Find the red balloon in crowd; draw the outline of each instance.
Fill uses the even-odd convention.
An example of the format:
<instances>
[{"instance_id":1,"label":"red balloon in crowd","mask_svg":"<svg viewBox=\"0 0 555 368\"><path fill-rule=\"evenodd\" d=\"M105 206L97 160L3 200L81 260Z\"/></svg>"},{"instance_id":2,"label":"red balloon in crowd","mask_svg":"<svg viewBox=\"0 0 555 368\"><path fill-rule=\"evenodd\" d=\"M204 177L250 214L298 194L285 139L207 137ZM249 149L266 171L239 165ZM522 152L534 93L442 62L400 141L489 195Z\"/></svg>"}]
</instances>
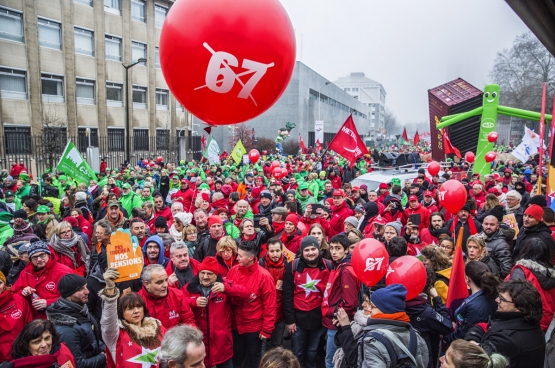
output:
<instances>
[{"instance_id":1,"label":"red balloon in crowd","mask_svg":"<svg viewBox=\"0 0 555 368\"><path fill-rule=\"evenodd\" d=\"M149 166L153 167L155 164L152 160L149 164Z\"/></svg>"},{"instance_id":2,"label":"red balloon in crowd","mask_svg":"<svg viewBox=\"0 0 555 368\"><path fill-rule=\"evenodd\" d=\"M263 150L262 153L263 155L267 155L267 150Z\"/></svg>"},{"instance_id":3,"label":"red balloon in crowd","mask_svg":"<svg viewBox=\"0 0 555 368\"><path fill-rule=\"evenodd\" d=\"M496 153L492 151L489 151L485 156L485 160L488 164L489 163L493 162L496 158Z\"/></svg>"},{"instance_id":4,"label":"red balloon in crowd","mask_svg":"<svg viewBox=\"0 0 555 368\"><path fill-rule=\"evenodd\" d=\"M249 153L248 155L250 162L254 164L254 163L258 162L259 158L260 158L260 154L258 150L254 149L252 149Z\"/></svg>"},{"instance_id":5,"label":"red balloon in crowd","mask_svg":"<svg viewBox=\"0 0 555 368\"><path fill-rule=\"evenodd\" d=\"M470 151L465 154L465 161L466 161L471 164L475 161L475 154L472 152Z\"/></svg>"},{"instance_id":6,"label":"red balloon in crowd","mask_svg":"<svg viewBox=\"0 0 555 368\"><path fill-rule=\"evenodd\" d=\"M156 161L160 163L161 162L163 161L163 157L162 156L158 156L156 160Z\"/></svg>"},{"instance_id":7,"label":"red balloon in crowd","mask_svg":"<svg viewBox=\"0 0 555 368\"><path fill-rule=\"evenodd\" d=\"M150 162L146 159L145 159L142 161L144 165L146 165Z\"/></svg>"},{"instance_id":8,"label":"red balloon in crowd","mask_svg":"<svg viewBox=\"0 0 555 368\"><path fill-rule=\"evenodd\" d=\"M451 179L442 184L438 191L439 201L442 206L448 211L453 214L457 214L460 210L465 204L467 199L467 192L462 183L456 180Z\"/></svg>"},{"instance_id":9,"label":"red balloon in crowd","mask_svg":"<svg viewBox=\"0 0 555 368\"><path fill-rule=\"evenodd\" d=\"M287 176L289 172L288 171L286 168L281 168L282 176L283 177Z\"/></svg>"},{"instance_id":10,"label":"red balloon in crowd","mask_svg":"<svg viewBox=\"0 0 555 368\"><path fill-rule=\"evenodd\" d=\"M492 143L497 141L498 137L498 133L496 132L490 132L487 137L488 141L488 142Z\"/></svg>"},{"instance_id":11,"label":"red balloon in crowd","mask_svg":"<svg viewBox=\"0 0 555 368\"><path fill-rule=\"evenodd\" d=\"M425 267L421 261L416 257L407 255L398 258L391 263L386 277L386 285L388 286L392 284L401 284L405 286L407 290L406 300L411 300L420 294L423 290L426 283L427 275Z\"/></svg>"},{"instance_id":12,"label":"red balloon in crowd","mask_svg":"<svg viewBox=\"0 0 555 368\"><path fill-rule=\"evenodd\" d=\"M273 169L273 175L275 179L281 179L282 177L282 173L281 168L277 167Z\"/></svg>"},{"instance_id":13,"label":"red balloon in crowd","mask_svg":"<svg viewBox=\"0 0 555 368\"><path fill-rule=\"evenodd\" d=\"M308 235L308 229L307 227L304 223L300 222L299 221L297 226L300 231L301 229L302 236L304 237Z\"/></svg>"},{"instance_id":14,"label":"red balloon in crowd","mask_svg":"<svg viewBox=\"0 0 555 368\"><path fill-rule=\"evenodd\" d=\"M428 172L431 176L433 176L437 175L440 171L441 168L439 163L437 161L433 161L429 163L427 168Z\"/></svg>"},{"instance_id":15,"label":"red balloon in crowd","mask_svg":"<svg viewBox=\"0 0 555 368\"><path fill-rule=\"evenodd\" d=\"M276 160L272 162L271 167L273 169L277 167L280 167L280 162Z\"/></svg>"},{"instance_id":16,"label":"red balloon in crowd","mask_svg":"<svg viewBox=\"0 0 555 368\"><path fill-rule=\"evenodd\" d=\"M294 30L286 11L279 0L242 0L230 6L229 0L189 0L175 2L166 16L160 37L160 59L163 75L171 91L187 110L200 119L211 125L226 125L240 123L256 117L272 106L282 94L287 86L295 66L296 46Z\"/></svg>"},{"instance_id":17,"label":"red balloon in crowd","mask_svg":"<svg viewBox=\"0 0 555 368\"><path fill-rule=\"evenodd\" d=\"M358 279L368 286L371 287L378 283L385 275L387 271L389 262L389 255L384 245L376 239L366 238L359 242L354 248L352 258L352 265Z\"/></svg>"}]
</instances>

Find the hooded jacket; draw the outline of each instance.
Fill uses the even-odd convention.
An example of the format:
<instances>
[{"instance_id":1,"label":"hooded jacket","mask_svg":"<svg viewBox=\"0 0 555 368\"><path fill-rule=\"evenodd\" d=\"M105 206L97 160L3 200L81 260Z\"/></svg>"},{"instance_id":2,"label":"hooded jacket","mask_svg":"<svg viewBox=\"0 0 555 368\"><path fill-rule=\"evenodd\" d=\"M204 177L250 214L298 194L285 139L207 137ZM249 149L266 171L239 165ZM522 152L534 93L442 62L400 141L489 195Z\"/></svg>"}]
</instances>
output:
<instances>
[{"instance_id":1,"label":"hooded jacket","mask_svg":"<svg viewBox=\"0 0 555 368\"><path fill-rule=\"evenodd\" d=\"M347 218L348 217L353 215L353 210L349 208L346 201L338 206L332 206L332 212L330 220L330 232L327 236L330 238L344 231L344 223Z\"/></svg>"},{"instance_id":2,"label":"hooded jacket","mask_svg":"<svg viewBox=\"0 0 555 368\"><path fill-rule=\"evenodd\" d=\"M145 266L149 264L149 261L147 255L147 244L150 242L154 242L158 245L160 250L159 253L157 264L164 266L162 267L166 267L170 261L169 258L165 257L164 254L164 245L162 240L158 235L154 235L147 238L147 239L144 243L142 249L143 255L145 259Z\"/></svg>"},{"instance_id":3,"label":"hooded jacket","mask_svg":"<svg viewBox=\"0 0 555 368\"><path fill-rule=\"evenodd\" d=\"M487 248L488 254L492 259L494 259L500 270L500 277L503 279L508 275L512 268L514 264L512 260L509 246L505 240L505 236L499 228L496 232L488 236L484 233L480 234L483 236Z\"/></svg>"},{"instance_id":4,"label":"hooded jacket","mask_svg":"<svg viewBox=\"0 0 555 368\"><path fill-rule=\"evenodd\" d=\"M264 258L260 259L259 264L269 272L272 277L274 281L276 292L276 322L282 321L284 317L283 310L283 298L282 294L283 290L283 282L286 264L288 263L287 259L283 254L277 263L271 260L267 253Z\"/></svg>"},{"instance_id":5,"label":"hooded jacket","mask_svg":"<svg viewBox=\"0 0 555 368\"><path fill-rule=\"evenodd\" d=\"M122 194L119 200L119 203L120 201L122 207L126 210L128 214L131 214L133 208L141 208L142 202L139 195L136 194L131 191L129 191L128 195Z\"/></svg>"}]
</instances>

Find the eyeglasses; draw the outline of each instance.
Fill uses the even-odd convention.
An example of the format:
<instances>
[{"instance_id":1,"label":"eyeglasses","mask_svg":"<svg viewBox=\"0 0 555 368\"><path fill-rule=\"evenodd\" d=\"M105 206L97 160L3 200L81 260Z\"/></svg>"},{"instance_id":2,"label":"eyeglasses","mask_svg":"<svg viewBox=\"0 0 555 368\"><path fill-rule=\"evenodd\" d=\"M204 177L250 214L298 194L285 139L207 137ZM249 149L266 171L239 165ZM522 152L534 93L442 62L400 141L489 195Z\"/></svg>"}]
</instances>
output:
<instances>
[{"instance_id":1,"label":"eyeglasses","mask_svg":"<svg viewBox=\"0 0 555 368\"><path fill-rule=\"evenodd\" d=\"M512 301L507 300L500 294L498 294L498 297L501 302L509 303L514 304L514 302Z\"/></svg>"},{"instance_id":2,"label":"eyeglasses","mask_svg":"<svg viewBox=\"0 0 555 368\"><path fill-rule=\"evenodd\" d=\"M444 249L451 250L453 249L453 247L448 245L439 245L439 247Z\"/></svg>"},{"instance_id":3,"label":"eyeglasses","mask_svg":"<svg viewBox=\"0 0 555 368\"><path fill-rule=\"evenodd\" d=\"M72 232L71 228L70 230L68 230L60 232L60 235L69 234L73 233Z\"/></svg>"},{"instance_id":4,"label":"eyeglasses","mask_svg":"<svg viewBox=\"0 0 555 368\"><path fill-rule=\"evenodd\" d=\"M30 257L32 261L34 261L40 259L45 259L47 255L47 253L40 253L42 254L34 255Z\"/></svg>"}]
</instances>

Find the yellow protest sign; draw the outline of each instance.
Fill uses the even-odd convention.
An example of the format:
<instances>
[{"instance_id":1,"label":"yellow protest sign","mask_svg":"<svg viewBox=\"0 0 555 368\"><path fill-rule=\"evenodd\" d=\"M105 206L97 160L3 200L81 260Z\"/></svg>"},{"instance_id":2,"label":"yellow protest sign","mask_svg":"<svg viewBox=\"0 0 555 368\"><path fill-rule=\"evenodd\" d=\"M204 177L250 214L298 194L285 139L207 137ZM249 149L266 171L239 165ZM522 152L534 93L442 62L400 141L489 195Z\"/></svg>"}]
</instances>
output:
<instances>
[{"instance_id":1,"label":"yellow protest sign","mask_svg":"<svg viewBox=\"0 0 555 368\"><path fill-rule=\"evenodd\" d=\"M504 223L510 227L511 229L515 230L515 234L514 239L516 239L519 232L519 229L518 224L516 220L516 218L514 214L508 214L503 216L503 223Z\"/></svg>"},{"instance_id":2,"label":"yellow protest sign","mask_svg":"<svg viewBox=\"0 0 555 368\"><path fill-rule=\"evenodd\" d=\"M129 230L118 229L116 232L112 233L110 240L110 244L106 247L108 262L108 267L116 269L119 273L119 278L114 281L116 282L120 282L137 279L140 277L143 268L144 260L142 251L135 236L131 236Z\"/></svg>"},{"instance_id":3,"label":"yellow protest sign","mask_svg":"<svg viewBox=\"0 0 555 368\"><path fill-rule=\"evenodd\" d=\"M231 153L231 155L236 165L238 165L243 159L243 155L246 154L246 150L241 140L239 140L233 149Z\"/></svg>"}]
</instances>

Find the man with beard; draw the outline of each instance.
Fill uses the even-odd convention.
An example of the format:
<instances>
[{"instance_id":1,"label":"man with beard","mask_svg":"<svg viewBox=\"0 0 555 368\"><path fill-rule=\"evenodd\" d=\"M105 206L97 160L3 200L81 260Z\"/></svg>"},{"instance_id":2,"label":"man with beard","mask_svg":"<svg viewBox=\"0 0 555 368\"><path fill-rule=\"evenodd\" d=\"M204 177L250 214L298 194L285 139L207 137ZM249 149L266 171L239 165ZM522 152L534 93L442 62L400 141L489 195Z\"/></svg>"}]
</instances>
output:
<instances>
[{"instance_id":1,"label":"man with beard","mask_svg":"<svg viewBox=\"0 0 555 368\"><path fill-rule=\"evenodd\" d=\"M427 244L439 244L439 240L438 238L439 234L438 230L444 227L445 223L444 216L439 212L433 212L430 217L430 226L421 230L420 232L420 236L422 243Z\"/></svg>"},{"instance_id":2,"label":"man with beard","mask_svg":"<svg viewBox=\"0 0 555 368\"><path fill-rule=\"evenodd\" d=\"M254 216L247 201L245 200L240 200L236 203L235 208L235 215L231 216L231 220L232 220L235 226L239 227L244 218L254 219Z\"/></svg>"},{"instance_id":3,"label":"man with beard","mask_svg":"<svg viewBox=\"0 0 555 368\"><path fill-rule=\"evenodd\" d=\"M286 327L291 336L292 349L294 354L303 365L308 368L315 368L319 342L327 330L322 326L322 300L329 277L330 272L333 268L331 261L322 258L320 254L320 245L317 239L311 236L306 236L301 243L300 257L287 264L283 280L283 309Z\"/></svg>"},{"instance_id":4,"label":"man with beard","mask_svg":"<svg viewBox=\"0 0 555 368\"><path fill-rule=\"evenodd\" d=\"M187 246L183 241L172 243L170 250L170 262L165 269L168 276L168 286L180 289L186 284L192 280L194 276L198 274L200 262L190 257Z\"/></svg>"},{"instance_id":5,"label":"man with beard","mask_svg":"<svg viewBox=\"0 0 555 368\"><path fill-rule=\"evenodd\" d=\"M430 214L440 211L434 199L433 198L433 193L430 191L425 191L424 194L424 199L421 203L424 208L427 209Z\"/></svg>"},{"instance_id":6,"label":"man with beard","mask_svg":"<svg viewBox=\"0 0 555 368\"><path fill-rule=\"evenodd\" d=\"M188 324L195 327L194 316L182 293L175 288L168 287L168 276L163 266L159 264L152 264L145 267L142 272L141 277L143 283L143 287L138 293L144 300L150 316L159 320L167 330L179 324Z\"/></svg>"},{"instance_id":7,"label":"man with beard","mask_svg":"<svg viewBox=\"0 0 555 368\"><path fill-rule=\"evenodd\" d=\"M197 261L202 262L203 259L208 256L216 256L216 246L218 242L225 234L224 230L223 223L219 215L214 215L208 218L208 226L209 236L203 238L198 244L195 250L194 257Z\"/></svg>"},{"instance_id":8,"label":"man with beard","mask_svg":"<svg viewBox=\"0 0 555 368\"><path fill-rule=\"evenodd\" d=\"M86 279L79 275L75 274L69 274L64 276L59 280L58 287L61 297L47 308L46 313L48 320L56 326L56 330L60 336L60 341L65 343L71 352L78 367L90 368L103 367L106 365L105 347L100 334L100 327L99 323L89 312L87 306L89 291L87 287Z\"/></svg>"},{"instance_id":9,"label":"man with beard","mask_svg":"<svg viewBox=\"0 0 555 368\"><path fill-rule=\"evenodd\" d=\"M551 250L555 249L555 242L551 235L551 231L547 225L542 221L543 215L543 208L534 204L528 207L524 213L523 220L523 226L518 233L514 249L512 254L513 260L516 260L520 252L523 248L526 242L534 238L538 238L548 245Z\"/></svg>"},{"instance_id":10,"label":"man with beard","mask_svg":"<svg viewBox=\"0 0 555 368\"><path fill-rule=\"evenodd\" d=\"M147 239L146 234L146 228L143 220L139 218L134 218L130 220L130 231L132 236L136 236L139 242L139 246L141 246L142 247Z\"/></svg>"},{"instance_id":11,"label":"man with beard","mask_svg":"<svg viewBox=\"0 0 555 368\"><path fill-rule=\"evenodd\" d=\"M164 245L162 239L157 235L153 235L147 239L145 243L142 248L143 253L144 257L144 265L146 266L154 264L159 264L165 267L169 264L169 259L164 256Z\"/></svg>"},{"instance_id":12,"label":"man with beard","mask_svg":"<svg viewBox=\"0 0 555 368\"><path fill-rule=\"evenodd\" d=\"M505 236L500 228L499 220L496 216L490 215L485 217L482 224L483 230L482 236L486 244L488 255L495 260L500 269L500 278L503 279L508 275L513 266L513 262L511 258L511 253L510 248L505 239Z\"/></svg>"},{"instance_id":13,"label":"man with beard","mask_svg":"<svg viewBox=\"0 0 555 368\"><path fill-rule=\"evenodd\" d=\"M462 248L464 253L467 254L467 250L466 243L468 238L472 235L476 235L482 231L482 225L475 219L470 215L470 209L466 204L458 213L458 214L447 222L445 226L453 233L454 233L457 241L459 234L459 230L462 226L464 229L462 237Z\"/></svg>"}]
</instances>

